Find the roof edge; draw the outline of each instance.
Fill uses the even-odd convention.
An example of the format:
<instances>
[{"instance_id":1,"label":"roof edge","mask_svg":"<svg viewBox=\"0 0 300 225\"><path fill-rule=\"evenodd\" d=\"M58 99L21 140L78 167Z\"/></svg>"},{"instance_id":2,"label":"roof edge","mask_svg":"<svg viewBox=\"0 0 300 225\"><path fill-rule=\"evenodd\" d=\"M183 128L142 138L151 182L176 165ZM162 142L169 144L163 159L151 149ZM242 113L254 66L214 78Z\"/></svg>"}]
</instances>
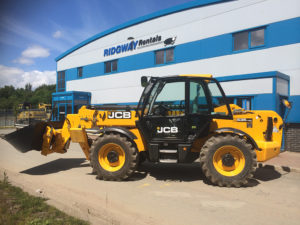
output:
<instances>
[{"instance_id":1,"label":"roof edge","mask_svg":"<svg viewBox=\"0 0 300 225\"><path fill-rule=\"evenodd\" d=\"M290 80L290 78L289 76L278 71L265 71L267 72L250 73L246 74L230 75L219 77L214 77L220 82L228 82L240 80L244 80L270 78L281 78L285 80Z\"/></svg>"},{"instance_id":2,"label":"roof edge","mask_svg":"<svg viewBox=\"0 0 300 225\"><path fill-rule=\"evenodd\" d=\"M171 14L203 6L225 2L229 1L233 1L231 0L195 0L190 2L182 4L169 8L165 9L143 16L137 18L124 23L97 34L76 45L63 53L57 57L55 59L56 62L60 60L71 53L84 46L98 39L103 37L120 30L136 25L140 23Z\"/></svg>"}]
</instances>

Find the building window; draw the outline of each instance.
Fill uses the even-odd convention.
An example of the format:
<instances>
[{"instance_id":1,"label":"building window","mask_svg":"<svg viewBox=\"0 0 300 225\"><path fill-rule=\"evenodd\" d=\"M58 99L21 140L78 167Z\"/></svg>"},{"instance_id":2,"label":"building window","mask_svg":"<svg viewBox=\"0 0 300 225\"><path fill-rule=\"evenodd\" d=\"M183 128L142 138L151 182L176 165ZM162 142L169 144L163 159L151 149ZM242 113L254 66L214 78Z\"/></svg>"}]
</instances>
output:
<instances>
[{"instance_id":1,"label":"building window","mask_svg":"<svg viewBox=\"0 0 300 225\"><path fill-rule=\"evenodd\" d=\"M83 72L83 67L78 67L77 70L77 76L78 78L82 78Z\"/></svg>"},{"instance_id":2,"label":"building window","mask_svg":"<svg viewBox=\"0 0 300 225\"><path fill-rule=\"evenodd\" d=\"M118 68L118 61L116 60L112 60L114 61L109 61L105 62L105 73L116 72Z\"/></svg>"},{"instance_id":3,"label":"building window","mask_svg":"<svg viewBox=\"0 0 300 225\"><path fill-rule=\"evenodd\" d=\"M161 51L156 51L155 53L155 57L156 61L155 59L155 64L163 64L164 62L164 50L159 50Z\"/></svg>"},{"instance_id":4,"label":"building window","mask_svg":"<svg viewBox=\"0 0 300 225\"><path fill-rule=\"evenodd\" d=\"M251 110L252 106L251 105L251 97L237 97L236 100L235 104L246 110Z\"/></svg>"},{"instance_id":5,"label":"building window","mask_svg":"<svg viewBox=\"0 0 300 225\"><path fill-rule=\"evenodd\" d=\"M235 51L240 50L248 49L248 32L246 31L247 32L243 32L237 33L233 35L234 39L234 49Z\"/></svg>"},{"instance_id":6,"label":"building window","mask_svg":"<svg viewBox=\"0 0 300 225\"><path fill-rule=\"evenodd\" d=\"M57 91L59 92L61 92L65 91L65 71L59 71L57 74Z\"/></svg>"},{"instance_id":7,"label":"building window","mask_svg":"<svg viewBox=\"0 0 300 225\"><path fill-rule=\"evenodd\" d=\"M174 48L168 48L170 49L166 49L166 63L174 61Z\"/></svg>"},{"instance_id":8,"label":"building window","mask_svg":"<svg viewBox=\"0 0 300 225\"><path fill-rule=\"evenodd\" d=\"M265 33L265 29L263 28L264 29L260 29L253 31L250 32L251 40L250 38L251 42L251 44L250 42L251 47L261 46L264 45Z\"/></svg>"},{"instance_id":9,"label":"building window","mask_svg":"<svg viewBox=\"0 0 300 225\"><path fill-rule=\"evenodd\" d=\"M256 47L263 46L265 43L265 28L260 28L252 30L244 31L233 34L233 50L236 51L250 49Z\"/></svg>"},{"instance_id":10,"label":"building window","mask_svg":"<svg viewBox=\"0 0 300 225\"><path fill-rule=\"evenodd\" d=\"M170 48L161 50L155 52L155 64L163 64L168 63L174 61L174 48Z\"/></svg>"}]
</instances>

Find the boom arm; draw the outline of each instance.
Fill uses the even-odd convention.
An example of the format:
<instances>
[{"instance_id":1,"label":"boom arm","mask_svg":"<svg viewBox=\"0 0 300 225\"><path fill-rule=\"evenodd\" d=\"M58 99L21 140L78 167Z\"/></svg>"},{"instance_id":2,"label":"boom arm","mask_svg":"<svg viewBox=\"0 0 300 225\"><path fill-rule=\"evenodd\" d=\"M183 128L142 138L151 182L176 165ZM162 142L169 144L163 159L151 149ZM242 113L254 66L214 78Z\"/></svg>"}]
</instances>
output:
<instances>
[{"instance_id":1,"label":"boom arm","mask_svg":"<svg viewBox=\"0 0 300 225\"><path fill-rule=\"evenodd\" d=\"M42 155L46 155L50 154L54 152L61 153L65 153L69 147L70 142L79 143L87 159L89 160L89 154L90 144L89 137L94 136L100 136L101 134L100 130L106 131L104 128L113 126L124 127L131 129L131 132L139 136L139 133L135 131L135 122L137 119L135 111L117 111L105 110L99 111L96 109L89 109L84 106L79 110L78 114L68 114L61 128L55 129L52 122L49 122L45 129L43 136L43 140L41 152ZM137 144L143 149L145 148L140 141L142 139L137 140ZM96 134L90 133L91 129L97 130ZM108 106L103 108L108 109Z\"/></svg>"}]
</instances>

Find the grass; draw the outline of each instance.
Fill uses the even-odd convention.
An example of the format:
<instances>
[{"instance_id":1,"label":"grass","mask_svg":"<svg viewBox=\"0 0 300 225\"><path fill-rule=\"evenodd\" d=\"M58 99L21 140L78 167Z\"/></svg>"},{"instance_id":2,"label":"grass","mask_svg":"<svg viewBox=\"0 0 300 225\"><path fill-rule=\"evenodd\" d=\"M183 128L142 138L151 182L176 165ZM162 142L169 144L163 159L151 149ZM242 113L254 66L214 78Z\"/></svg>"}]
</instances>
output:
<instances>
[{"instance_id":1,"label":"grass","mask_svg":"<svg viewBox=\"0 0 300 225\"><path fill-rule=\"evenodd\" d=\"M0 224L11 225L19 225L23 224L30 225L48 225L52 224L61 225L88 225L89 223L85 221L77 219L73 217L69 216L55 208L45 203L46 199L32 196L25 192L24 192L19 188L11 185L9 181L6 173L4 171L4 177L2 181L0 181Z\"/></svg>"}]
</instances>

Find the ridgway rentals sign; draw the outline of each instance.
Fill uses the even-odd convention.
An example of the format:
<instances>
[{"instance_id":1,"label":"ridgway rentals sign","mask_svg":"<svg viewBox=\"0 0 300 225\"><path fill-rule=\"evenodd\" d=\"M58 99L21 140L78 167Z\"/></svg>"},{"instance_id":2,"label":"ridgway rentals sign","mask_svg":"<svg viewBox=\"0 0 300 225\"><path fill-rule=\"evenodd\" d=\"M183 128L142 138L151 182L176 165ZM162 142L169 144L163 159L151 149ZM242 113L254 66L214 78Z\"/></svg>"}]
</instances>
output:
<instances>
[{"instance_id":1,"label":"ridgway rentals sign","mask_svg":"<svg viewBox=\"0 0 300 225\"><path fill-rule=\"evenodd\" d=\"M165 45L163 46L173 45L175 45L174 44L176 40L176 35L175 37L171 37L164 40L162 40L162 36L160 35L156 35L155 37L151 37L146 39L134 40L127 43L111 47L111 48L104 49L104 57L127 52L129 51L133 51L137 49L138 49L155 45L163 43Z\"/></svg>"}]
</instances>

